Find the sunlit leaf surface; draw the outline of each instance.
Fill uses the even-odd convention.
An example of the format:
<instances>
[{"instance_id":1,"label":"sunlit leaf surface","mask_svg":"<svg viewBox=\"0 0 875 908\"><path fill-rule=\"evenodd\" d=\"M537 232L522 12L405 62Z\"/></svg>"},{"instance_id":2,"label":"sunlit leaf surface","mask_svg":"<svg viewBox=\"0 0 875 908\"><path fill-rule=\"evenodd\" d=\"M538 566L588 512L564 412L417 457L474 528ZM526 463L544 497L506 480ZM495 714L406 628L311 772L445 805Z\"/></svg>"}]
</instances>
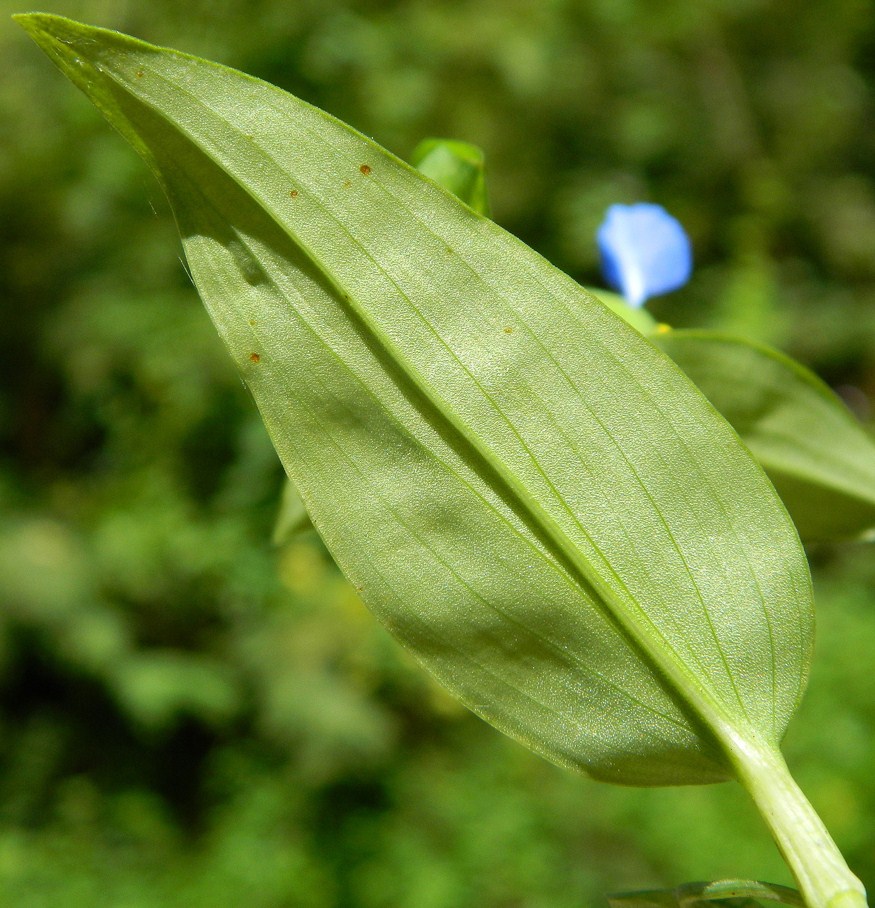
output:
<instances>
[{"instance_id":1,"label":"sunlit leaf surface","mask_svg":"<svg viewBox=\"0 0 875 908\"><path fill-rule=\"evenodd\" d=\"M774 749L802 693L811 646L811 603L807 569L795 530L763 472L727 425L672 363L617 316L520 242L342 123L274 87L214 64L52 17L34 15L22 21L43 48L153 166L174 207L195 282L259 408L318 531L365 601L406 646L474 711L553 760L602 778L636 785L715 781L731 775L725 749L733 733Z\"/></svg>"},{"instance_id":2,"label":"sunlit leaf surface","mask_svg":"<svg viewBox=\"0 0 875 908\"><path fill-rule=\"evenodd\" d=\"M484 154L478 147L465 142L434 138L422 140L413 153L410 161L422 173L453 194L476 212L485 215L489 214L484 165ZM312 526L300 495L291 480L287 480L283 492L273 536L274 544L280 545Z\"/></svg>"}]
</instances>

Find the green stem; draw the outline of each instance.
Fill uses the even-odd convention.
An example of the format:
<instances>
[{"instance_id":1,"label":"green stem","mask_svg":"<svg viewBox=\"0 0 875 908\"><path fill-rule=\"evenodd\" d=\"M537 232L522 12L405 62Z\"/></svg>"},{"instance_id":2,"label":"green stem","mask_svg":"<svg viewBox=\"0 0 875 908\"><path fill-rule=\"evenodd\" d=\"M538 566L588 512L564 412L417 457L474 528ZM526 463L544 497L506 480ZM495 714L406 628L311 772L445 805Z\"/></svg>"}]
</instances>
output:
<instances>
[{"instance_id":1,"label":"green stem","mask_svg":"<svg viewBox=\"0 0 875 908\"><path fill-rule=\"evenodd\" d=\"M797 881L808 908L867 908L865 888L848 867L822 822L791 775L781 755L777 750L736 737L728 749L739 780L749 792L770 829L779 848Z\"/></svg>"}]
</instances>

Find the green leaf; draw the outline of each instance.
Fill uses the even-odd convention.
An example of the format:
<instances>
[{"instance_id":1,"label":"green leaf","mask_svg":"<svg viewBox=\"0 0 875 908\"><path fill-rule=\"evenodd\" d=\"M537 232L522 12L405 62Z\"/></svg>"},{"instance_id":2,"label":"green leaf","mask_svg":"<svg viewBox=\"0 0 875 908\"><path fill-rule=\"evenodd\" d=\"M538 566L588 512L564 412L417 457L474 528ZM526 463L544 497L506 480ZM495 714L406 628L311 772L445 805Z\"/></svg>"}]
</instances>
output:
<instances>
[{"instance_id":1,"label":"green leaf","mask_svg":"<svg viewBox=\"0 0 875 908\"><path fill-rule=\"evenodd\" d=\"M422 173L453 194L479 214L488 216L489 212L486 189L483 151L475 145L455 140L429 138L420 143L414 151L410 162ZM281 545L312 526L301 497L291 480L286 480L273 535L274 545Z\"/></svg>"},{"instance_id":2,"label":"green leaf","mask_svg":"<svg viewBox=\"0 0 875 908\"><path fill-rule=\"evenodd\" d=\"M273 545L281 546L289 542L303 532L313 527L300 494L290 479L286 479L284 484L279 508L272 536Z\"/></svg>"},{"instance_id":3,"label":"green leaf","mask_svg":"<svg viewBox=\"0 0 875 908\"><path fill-rule=\"evenodd\" d=\"M675 360L735 429L770 476L804 539L815 541L857 537L875 529L875 442L842 402L822 381L800 364L773 349L760 344L714 332L682 330L656 334L652 339Z\"/></svg>"},{"instance_id":4,"label":"green leaf","mask_svg":"<svg viewBox=\"0 0 875 908\"><path fill-rule=\"evenodd\" d=\"M763 472L727 424L668 359L603 305L513 237L344 124L270 85L208 62L48 15L20 19L38 43L152 165L174 206L194 281L262 413L283 462L323 539L364 600L416 657L478 714L554 761L608 780L632 784L696 783L729 778L751 753L772 755L802 693L810 657L812 614L808 570L795 530Z\"/></svg>"},{"instance_id":5,"label":"green leaf","mask_svg":"<svg viewBox=\"0 0 875 908\"><path fill-rule=\"evenodd\" d=\"M674 889L618 893L607 896L608 908L759 908L777 903L795 908L805 908L802 898L796 890L774 884L745 880L722 880L708 883L697 882L685 884Z\"/></svg>"},{"instance_id":6,"label":"green leaf","mask_svg":"<svg viewBox=\"0 0 875 908\"><path fill-rule=\"evenodd\" d=\"M621 295L599 288L588 288L589 292L595 296L605 305L644 336L649 336L659 329L659 324L645 308L631 306Z\"/></svg>"},{"instance_id":7,"label":"green leaf","mask_svg":"<svg viewBox=\"0 0 875 908\"><path fill-rule=\"evenodd\" d=\"M436 138L430 138L422 141L412 153L411 162L417 169L463 201L476 212L486 216L490 214L485 176L485 155L479 147L466 142Z\"/></svg>"}]
</instances>

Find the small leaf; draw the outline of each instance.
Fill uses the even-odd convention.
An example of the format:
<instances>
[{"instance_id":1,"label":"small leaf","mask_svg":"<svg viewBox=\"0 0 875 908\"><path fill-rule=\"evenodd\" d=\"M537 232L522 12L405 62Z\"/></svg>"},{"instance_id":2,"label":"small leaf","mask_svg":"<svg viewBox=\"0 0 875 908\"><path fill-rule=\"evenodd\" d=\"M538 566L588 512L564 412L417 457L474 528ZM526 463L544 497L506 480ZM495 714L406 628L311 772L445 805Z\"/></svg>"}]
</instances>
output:
<instances>
[{"instance_id":1,"label":"small leaf","mask_svg":"<svg viewBox=\"0 0 875 908\"><path fill-rule=\"evenodd\" d=\"M608 908L758 908L772 906L777 903L795 908L805 908L803 899L796 890L774 884L745 880L723 880L707 883L698 882L685 884L674 889L618 893L607 896Z\"/></svg>"},{"instance_id":2,"label":"small leaf","mask_svg":"<svg viewBox=\"0 0 875 908\"><path fill-rule=\"evenodd\" d=\"M754 753L757 767L778 766L776 747L805 685L811 647L812 609L808 569L795 531L766 478L732 430L665 356L589 294L513 237L344 124L272 86L209 62L37 13L19 20L50 56L151 164L172 201L195 283L260 409L281 457L323 539L366 603L439 679L480 715L547 757L600 778L632 784L695 783L729 778Z\"/></svg>"},{"instance_id":3,"label":"small leaf","mask_svg":"<svg viewBox=\"0 0 875 908\"><path fill-rule=\"evenodd\" d=\"M633 307L620 295L598 288L588 288L589 292L598 298L604 305L645 336L649 336L659 330L659 324L646 309Z\"/></svg>"},{"instance_id":4,"label":"small leaf","mask_svg":"<svg viewBox=\"0 0 875 908\"><path fill-rule=\"evenodd\" d=\"M273 544L277 546L285 545L302 532L312 528L312 524L300 494L291 481L287 479L284 484L279 508L273 532L272 539Z\"/></svg>"},{"instance_id":5,"label":"small leaf","mask_svg":"<svg viewBox=\"0 0 875 908\"><path fill-rule=\"evenodd\" d=\"M422 173L453 194L478 213L486 216L490 215L485 176L485 157L482 149L470 143L454 140L430 138L422 141L413 152L410 163Z\"/></svg>"},{"instance_id":6,"label":"small leaf","mask_svg":"<svg viewBox=\"0 0 875 908\"><path fill-rule=\"evenodd\" d=\"M875 441L834 393L808 369L779 352L763 345L714 332L681 330L654 335L651 339L670 355L732 425L771 478L804 539L814 541L858 537L875 529Z\"/></svg>"}]
</instances>

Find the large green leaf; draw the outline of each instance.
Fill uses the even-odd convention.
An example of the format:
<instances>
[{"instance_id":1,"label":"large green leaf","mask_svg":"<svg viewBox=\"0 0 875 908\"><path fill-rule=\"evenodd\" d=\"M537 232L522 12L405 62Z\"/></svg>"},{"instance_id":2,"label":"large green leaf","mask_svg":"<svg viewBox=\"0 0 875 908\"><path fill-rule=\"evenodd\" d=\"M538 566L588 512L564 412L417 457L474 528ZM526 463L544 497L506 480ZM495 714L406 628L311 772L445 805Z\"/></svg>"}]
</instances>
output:
<instances>
[{"instance_id":1,"label":"large green leaf","mask_svg":"<svg viewBox=\"0 0 875 908\"><path fill-rule=\"evenodd\" d=\"M21 23L155 169L174 207L195 283L255 398L281 457L326 545L368 604L402 642L474 711L546 756L600 778L634 784L694 783L726 779L748 748L772 754L803 691L811 645L812 613L807 566L794 528L765 476L732 430L670 361L613 313L524 245L349 127L272 86L221 66L54 17L33 14Z\"/></svg>"},{"instance_id":2,"label":"large green leaf","mask_svg":"<svg viewBox=\"0 0 875 908\"><path fill-rule=\"evenodd\" d=\"M708 331L683 330L655 334L652 339L675 360L733 426L770 476L804 539L821 540L859 536L875 528L875 442L836 395L810 371L774 349L739 338Z\"/></svg>"}]
</instances>

